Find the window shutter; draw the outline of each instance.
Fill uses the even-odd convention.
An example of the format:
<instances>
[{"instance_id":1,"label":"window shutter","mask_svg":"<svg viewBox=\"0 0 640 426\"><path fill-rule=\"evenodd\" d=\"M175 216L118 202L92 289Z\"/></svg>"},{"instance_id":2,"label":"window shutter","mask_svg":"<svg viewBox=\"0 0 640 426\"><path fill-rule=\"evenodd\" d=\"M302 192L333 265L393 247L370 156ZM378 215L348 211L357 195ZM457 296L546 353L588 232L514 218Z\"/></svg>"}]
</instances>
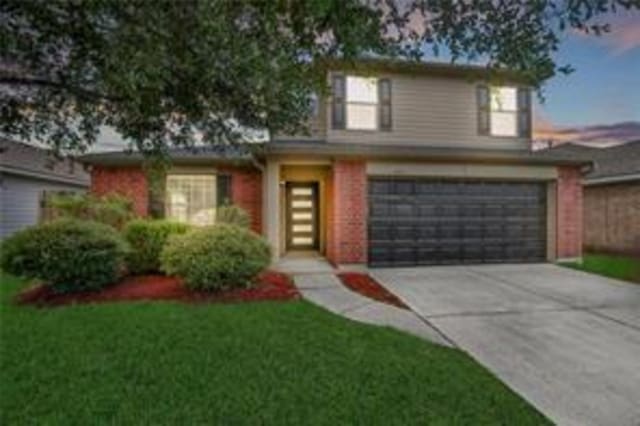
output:
<instances>
[{"instance_id":1,"label":"window shutter","mask_svg":"<svg viewBox=\"0 0 640 426\"><path fill-rule=\"evenodd\" d=\"M527 88L518 88L518 135L521 137L525 137L527 138L531 136L531 101L530 90Z\"/></svg>"},{"instance_id":2,"label":"window shutter","mask_svg":"<svg viewBox=\"0 0 640 426\"><path fill-rule=\"evenodd\" d=\"M344 76L333 76L332 81L332 129L345 129L345 80Z\"/></svg>"},{"instance_id":3,"label":"window shutter","mask_svg":"<svg viewBox=\"0 0 640 426\"><path fill-rule=\"evenodd\" d=\"M379 114L379 128L382 130L392 130L392 122L391 85L391 80L385 78L378 81Z\"/></svg>"},{"instance_id":4,"label":"window shutter","mask_svg":"<svg viewBox=\"0 0 640 426\"><path fill-rule=\"evenodd\" d=\"M478 135L490 135L490 97L489 88L485 85L481 85L477 87L477 100L478 122Z\"/></svg>"},{"instance_id":5,"label":"window shutter","mask_svg":"<svg viewBox=\"0 0 640 426\"><path fill-rule=\"evenodd\" d=\"M45 222L51 218L51 213L49 196L50 192L45 190L40 193L39 201L40 199L39 222Z\"/></svg>"},{"instance_id":6,"label":"window shutter","mask_svg":"<svg viewBox=\"0 0 640 426\"><path fill-rule=\"evenodd\" d=\"M216 203L218 207L232 204L231 183L232 179L231 175L225 174L219 174L216 178L217 194L217 198Z\"/></svg>"}]
</instances>

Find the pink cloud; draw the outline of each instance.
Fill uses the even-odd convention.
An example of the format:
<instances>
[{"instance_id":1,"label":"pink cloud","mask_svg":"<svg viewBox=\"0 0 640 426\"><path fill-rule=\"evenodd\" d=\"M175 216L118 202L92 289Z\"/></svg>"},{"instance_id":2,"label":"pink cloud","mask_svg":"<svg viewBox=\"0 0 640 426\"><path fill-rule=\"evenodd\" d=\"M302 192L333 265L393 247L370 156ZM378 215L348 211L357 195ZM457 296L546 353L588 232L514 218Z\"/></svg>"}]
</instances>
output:
<instances>
[{"instance_id":1,"label":"pink cloud","mask_svg":"<svg viewBox=\"0 0 640 426\"><path fill-rule=\"evenodd\" d=\"M587 144L595 146L608 146L640 139L640 122L632 121L609 124L571 127L569 126L556 126L542 118L538 118L537 122L534 116L534 130L533 139L538 142L550 143L555 145L567 142L575 142Z\"/></svg>"},{"instance_id":2,"label":"pink cloud","mask_svg":"<svg viewBox=\"0 0 640 426\"><path fill-rule=\"evenodd\" d=\"M606 23L610 24L610 32L597 36L576 30L571 33L576 36L587 38L605 46L609 47L614 55L618 55L640 47L640 12L636 11L619 11L619 14L604 18L598 21L598 23Z\"/></svg>"}]
</instances>

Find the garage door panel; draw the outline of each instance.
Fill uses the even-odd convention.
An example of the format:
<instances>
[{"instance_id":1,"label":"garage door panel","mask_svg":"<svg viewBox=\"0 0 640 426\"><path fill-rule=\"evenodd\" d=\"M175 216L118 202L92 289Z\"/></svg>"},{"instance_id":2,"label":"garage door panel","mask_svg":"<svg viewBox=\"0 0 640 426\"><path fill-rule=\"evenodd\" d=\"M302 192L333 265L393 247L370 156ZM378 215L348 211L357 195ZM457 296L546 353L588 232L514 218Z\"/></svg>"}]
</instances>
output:
<instances>
[{"instance_id":1,"label":"garage door panel","mask_svg":"<svg viewBox=\"0 0 640 426\"><path fill-rule=\"evenodd\" d=\"M546 258L546 190L543 183L518 183L487 181L445 181L421 179L391 179L377 178L370 181L369 190L369 259L372 266L396 266L446 264L463 264L542 261Z\"/></svg>"},{"instance_id":2,"label":"garage door panel","mask_svg":"<svg viewBox=\"0 0 640 426\"><path fill-rule=\"evenodd\" d=\"M393 205L392 211L391 215L399 217L406 217L411 218L416 216L417 212L414 205L407 201L400 201Z\"/></svg>"}]
</instances>

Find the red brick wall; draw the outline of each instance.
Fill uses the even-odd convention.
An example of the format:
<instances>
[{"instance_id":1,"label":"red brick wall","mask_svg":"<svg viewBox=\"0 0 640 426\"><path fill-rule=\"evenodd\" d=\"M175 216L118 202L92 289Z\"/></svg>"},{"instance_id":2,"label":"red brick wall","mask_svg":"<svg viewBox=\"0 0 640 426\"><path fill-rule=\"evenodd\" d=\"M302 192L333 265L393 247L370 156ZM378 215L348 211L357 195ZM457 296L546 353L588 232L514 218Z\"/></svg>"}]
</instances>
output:
<instances>
[{"instance_id":1,"label":"red brick wall","mask_svg":"<svg viewBox=\"0 0 640 426\"><path fill-rule=\"evenodd\" d=\"M336 264L359 263L367 263L367 184L365 163L361 161L345 161L339 160L334 163L332 181L333 202L331 220L330 238L328 242L327 253L329 260Z\"/></svg>"},{"instance_id":2,"label":"red brick wall","mask_svg":"<svg viewBox=\"0 0 640 426\"><path fill-rule=\"evenodd\" d=\"M148 212L148 191L147 180L144 172L139 167L101 167L95 166L91 172L91 192L98 195L105 195L109 193L117 193L129 197L134 203L134 210L138 216L147 216Z\"/></svg>"},{"instance_id":3,"label":"red brick wall","mask_svg":"<svg viewBox=\"0 0 640 426\"><path fill-rule=\"evenodd\" d=\"M100 195L116 192L129 197L134 201L134 208L136 213L141 216L147 216L149 199L147 180L145 174L140 167L105 167L95 166L92 171L92 177L91 192ZM232 182L231 197L234 204L244 209L250 214L252 222L251 227L256 232L262 232L262 182L260 172L252 168L224 167L220 171L232 175Z\"/></svg>"},{"instance_id":4,"label":"red brick wall","mask_svg":"<svg viewBox=\"0 0 640 426\"><path fill-rule=\"evenodd\" d=\"M232 203L247 211L251 218L251 229L258 233L262 233L262 179L261 172L257 170L249 168L242 168L225 167L219 171L231 174L232 189L231 191Z\"/></svg>"},{"instance_id":5,"label":"red brick wall","mask_svg":"<svg viewBox=\"0 0 640 426\"><path fill-rule=\"evenodd\" d=\"M579 167L559 167L559 175L557 189L557 258L570 258L582 256L583 214L583 197L581 181L581 173Z\"/></svg>"}]
</instances>

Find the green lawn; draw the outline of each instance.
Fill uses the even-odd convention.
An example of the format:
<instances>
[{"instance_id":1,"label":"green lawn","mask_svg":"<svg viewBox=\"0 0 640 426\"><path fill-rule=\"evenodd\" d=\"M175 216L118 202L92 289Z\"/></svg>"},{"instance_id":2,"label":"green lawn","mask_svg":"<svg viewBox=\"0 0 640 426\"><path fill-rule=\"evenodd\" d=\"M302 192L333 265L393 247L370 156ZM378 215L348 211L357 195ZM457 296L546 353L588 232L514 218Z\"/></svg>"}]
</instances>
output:
<instances>
[{"instance_id":1,"label":"green lawn","mask_svg":"<svg viewBox=\"0 0 640 426\"><path fill-rule=\"evenodd\" d=\"M189 305L169 302L84 305L47 309L14 306L9 300L24 283L4 275L1 286L1 424L58 424L62 425L127 424L295 424L423 424L548 424L544 417L462 352L435 346L399 332L350 322L305 302L222 305Z\"/></svg>"},{"instance_id":2,"label":"green lawn","mask_svg":"<svg viewBox=\"0 0 640 426\"><path fill-rule=\"evenodd\" d=\"M587 254L583 258L583 263L562 263L563 266L567 266L576 269L609 277L633 282L640 283L640 259L631 257L615 255Z\"/></svg>"}]
</instances>

